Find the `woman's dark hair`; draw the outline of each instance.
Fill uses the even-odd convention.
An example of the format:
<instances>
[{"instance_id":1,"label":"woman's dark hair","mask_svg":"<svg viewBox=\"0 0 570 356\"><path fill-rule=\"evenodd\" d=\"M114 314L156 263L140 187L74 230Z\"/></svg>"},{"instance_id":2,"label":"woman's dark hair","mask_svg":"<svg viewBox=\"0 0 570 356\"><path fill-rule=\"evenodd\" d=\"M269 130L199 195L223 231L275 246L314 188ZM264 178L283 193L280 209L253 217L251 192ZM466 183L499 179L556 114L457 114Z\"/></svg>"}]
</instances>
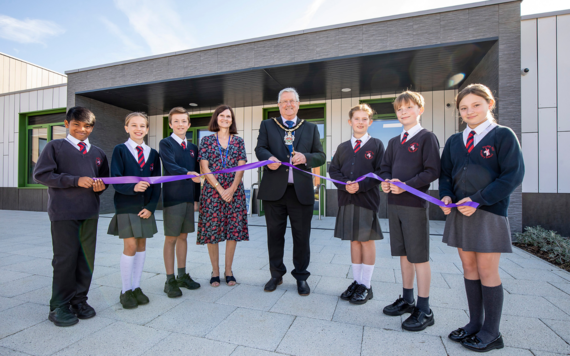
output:
<instances>
[{"instance_id":1,"label":"woman's dark hair","mask_svg":"<svg viewBox=\"0 0 570 356\"><path fill-rule=\"evenodd\" d=\"M229 129L230 134L237 134L237 128L235 114L232 108L228 105L221 105L217 107L212 115L208 128L208 130L212 132L216 132L220 131L218 123L218 116L227 109L231 112L232 122Z\"/></svg>"},{"instance_id":2,"label":"woman's dark hair","mask_svg":"<svg viewBox=\"0 0 570 356\"><path fill-rule=\"evenodd\" d=\"M75 121L83 122L88 124L94 126L96 121L95 115L88 109L84 107L77 106L71 108L67 111L66 118L68 122Z\"/></svg>"}]
</instances>

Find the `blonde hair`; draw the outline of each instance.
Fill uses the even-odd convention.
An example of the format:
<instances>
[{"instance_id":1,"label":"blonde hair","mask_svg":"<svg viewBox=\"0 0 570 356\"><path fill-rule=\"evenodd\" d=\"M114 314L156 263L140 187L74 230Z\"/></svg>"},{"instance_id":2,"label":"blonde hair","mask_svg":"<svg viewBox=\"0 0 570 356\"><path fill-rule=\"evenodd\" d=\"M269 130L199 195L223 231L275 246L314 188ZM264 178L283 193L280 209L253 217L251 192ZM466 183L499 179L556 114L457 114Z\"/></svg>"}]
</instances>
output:
<instances>
[{"instance_id":1,"label":"blonde hair","mask_svg":"<svg viewBox=\"0 0 570 356\"><path fill-rule=\"evenodd\" d=\"M416 104L420 109L424 108L425 102L423 96L419 93L407 90L397 96L393 104L394 109L397 110L403 105L410 103Z\"/></svg>"},{"instance_id":2,"label":"blonde hair","mask_svg":"<svg viewBox=\"0 0 570 356\"><path fill-rule=\"evenodd\" d=\"M360 111L366 112L368 115L370 119L371 119L375 112L374 111L368 104L360 104L351 108L349 112L349 119L353 119L352 118L355 112Z\"/></svg>"},{"instance_id":3,"label":"blonde hair","mask_svg":"<svg viewBox=\"0 0 570 356\"><path fill-rule=\"evenodd\" d=\"M176 114L186 114L188 121L190 121L189 113L188 112L185 108L181 107L175 107L171 109L168 115L168 119L169 123L172 123L172 116Z\"/></svg>"},{"instance_id":4,"label":"blonde hair","mask_svg":"<svg viewBox=\"0 0 570 356\"><path fill-rule=\"evenodd\" d=\"M482 84L470 84L459 92L455 99L456 103L456 107L459 112L460 102L469 94L473 94L482 98L489 104L493 103L490 109L490 115L492 121L497 122L493 115L493 111L496 105L496 101L490 89L486 86Z\"/></svg>"},{"instance_id":5,"label":"blonde hair","mask_svg":"<svg viewBox=\"0 0 570 356\"><path fill-rule=\"evenodd\" d=\"M129 121L134 117L141 117L145 119L148 128L149 126L149 121L148 117L145 113L141 112L133 112L129 114L128 114L125 119L125 126L128 126Z\"/></svg>"}]
</instances>

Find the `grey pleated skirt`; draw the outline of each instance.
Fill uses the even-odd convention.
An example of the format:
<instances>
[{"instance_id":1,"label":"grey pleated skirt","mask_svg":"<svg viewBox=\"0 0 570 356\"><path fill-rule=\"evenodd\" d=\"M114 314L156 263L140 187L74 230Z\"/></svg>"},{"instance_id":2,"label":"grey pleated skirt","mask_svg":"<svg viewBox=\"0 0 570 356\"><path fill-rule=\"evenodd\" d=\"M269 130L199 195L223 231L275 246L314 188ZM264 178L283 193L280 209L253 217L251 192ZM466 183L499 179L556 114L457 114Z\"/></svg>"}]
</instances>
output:
<instances>
[{"instance_id":1,"label":"grey pleated skirt","mask_svg":"<svg viewBox=\"0 0 570 356\"><path fill-rule=\"evenodd\" d=\"M110 223L108 230L108 234L118 236L122 239L134 237L137 238L150 238L158 232L154 213L149 219L142 219L136 214L126 213L128 214L115 214Z\"/></svg>"},{"instance_id":2,"label":"grey pleated skirt","mask_svg":"<svg viewBox=\"0 0 570 356\"><path fill-rule=\"evenodd\" d=\"M366 242L372 240L380 240L384 238L382 232L379 220L377 215L374 211L361 207L357 206L350 204L352 205L341 206L339 209L336 220L334 236L343 240Z\"/></svg>"},{"instance_id":3,"label":"grey pleated skirt","mask_svg":"<svg viewBox=\"0 0 570 356\"><path fill-rule=\"evenodd\" d=\"M469 217L462 214L456 209L452 209L450 215L447 216L443 237L443 242L450 246L463 249L464 251L468 251L484 253L512 253L512 246L511 233L508 218L479 209L475 213Z\"/></svg>"}]
</instances>

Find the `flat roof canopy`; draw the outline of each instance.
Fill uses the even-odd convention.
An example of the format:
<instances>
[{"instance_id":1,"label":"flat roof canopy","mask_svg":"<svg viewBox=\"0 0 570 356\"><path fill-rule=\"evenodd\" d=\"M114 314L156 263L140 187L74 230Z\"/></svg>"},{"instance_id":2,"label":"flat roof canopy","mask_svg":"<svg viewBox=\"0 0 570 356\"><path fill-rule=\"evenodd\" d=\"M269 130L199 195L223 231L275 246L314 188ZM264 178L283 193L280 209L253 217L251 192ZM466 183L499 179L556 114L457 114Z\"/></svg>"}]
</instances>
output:
<instances>
[{"instance_id":1,"label":"flat roof canopy","mask_svg":"<svg viewBox=\"0 0 570 356\"><path fill-rule=\"evenodd\" d=\"M75 93L83 96L133 111L143 111L151 113L167 113L172 107L179 106L188 107L190 102L198 104L198 108L213 107L223 103L236 107L251 106L276 103L278 92L285 87L293 87L297 89L303 101L310 100L338 99L345 97L358 97L399 91L407 89L423 91L454 89L461 85L461 80L469 75L497 41L495 38L475 42L440 45L397 51L373 53L277 66L253 68L232 72L147 83ZM351 93L342 93L342 88L351 88Z\"/></svg>"}]
</instances>

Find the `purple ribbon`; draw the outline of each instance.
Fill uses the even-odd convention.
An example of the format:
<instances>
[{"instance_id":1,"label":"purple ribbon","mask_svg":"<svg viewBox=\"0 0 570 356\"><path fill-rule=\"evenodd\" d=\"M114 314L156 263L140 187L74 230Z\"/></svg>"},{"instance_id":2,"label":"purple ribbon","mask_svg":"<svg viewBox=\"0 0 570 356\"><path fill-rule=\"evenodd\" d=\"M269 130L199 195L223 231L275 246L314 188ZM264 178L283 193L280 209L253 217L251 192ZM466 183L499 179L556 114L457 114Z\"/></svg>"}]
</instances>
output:
<instances>
[{"instance_id":1,"label":"purple ribbon","mask_svg":"<svg viewBox=\"0 0 570 356\"><path fill-rule=\"evenodd\" d=\"M162 176L145 177L131 176L100 178L93 178L101 180L106 184L123 184L136 183L143 181L153 184L165 183L170 182L194 178L204 176L210 174L222 174L231 173L259 168L276 162L265 160L225 169L223 170L197 175L184 175ZM432 196L407 185L401 182L389 182L418 197L441 207L452 208L460 206L467 206L477 208L480 203L472 202L467 202L460 205L454 204L445 205L442 201ZM305 171L287 162L281 162L281 164L300 171L338 184L347 185L347 183ZM356 179L356 183L362 181L366 178L372 178L384 182L385 180L373 173L369 173Z\"/></svg>"}]
</instances>

